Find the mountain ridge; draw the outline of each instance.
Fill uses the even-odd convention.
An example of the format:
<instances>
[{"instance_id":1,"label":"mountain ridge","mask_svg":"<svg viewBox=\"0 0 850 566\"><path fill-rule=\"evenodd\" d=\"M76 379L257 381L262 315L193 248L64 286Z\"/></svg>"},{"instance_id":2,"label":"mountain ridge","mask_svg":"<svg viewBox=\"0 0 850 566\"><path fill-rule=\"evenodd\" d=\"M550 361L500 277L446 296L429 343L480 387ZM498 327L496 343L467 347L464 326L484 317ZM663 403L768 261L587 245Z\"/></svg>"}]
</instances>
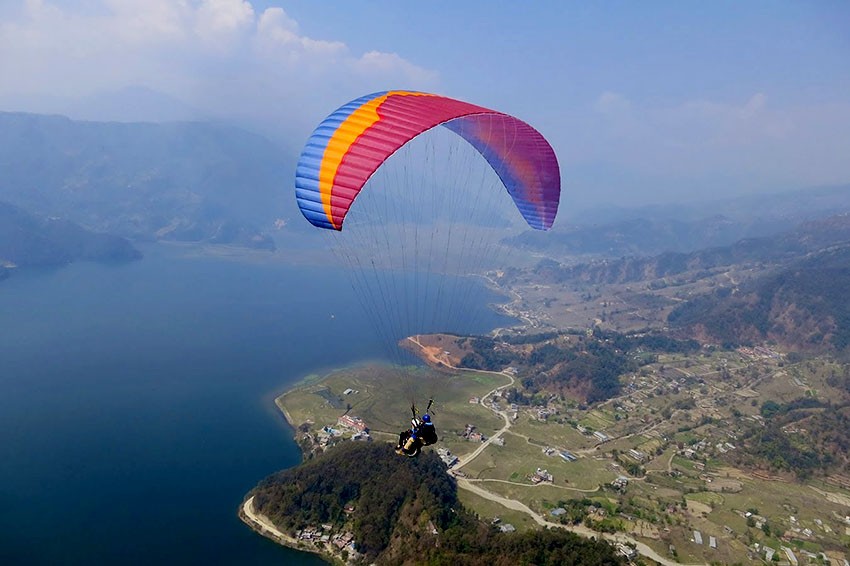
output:
<instances>
[{"instance_id":1,"label":"mountain ridge","mask_svg":"<svg viewBox=\"0 0 850 566\"><path fill-rule=\"evenodd\" d=\"M129 261L139 259L143 256L128 240L115 235L96 233L85 229L73 222L58 217L43 217L31 214L20 208L0 201L0 265L0 280L12 273L11 267L42 267L59 266L76 261Z\"/></svg>"}]
</instances>

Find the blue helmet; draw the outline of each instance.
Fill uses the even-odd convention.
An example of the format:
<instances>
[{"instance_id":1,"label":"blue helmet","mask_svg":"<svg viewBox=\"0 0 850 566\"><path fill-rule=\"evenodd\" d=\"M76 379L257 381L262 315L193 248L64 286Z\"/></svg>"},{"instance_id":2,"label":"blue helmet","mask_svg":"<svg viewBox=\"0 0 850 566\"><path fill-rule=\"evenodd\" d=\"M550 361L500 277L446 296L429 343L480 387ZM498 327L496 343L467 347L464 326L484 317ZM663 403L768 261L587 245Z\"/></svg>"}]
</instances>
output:
<instances>
[{"instance_id":1,"label":"blue helmet","mask_svg":"<svg viewBox=\"0 0 850 566\"><path fill-rule=\"evenodd\" d=\"M425 423L430 423L431 419L430 415L428 414L424 414L422 417L422 421Z\"/></svg>"}]
</instances>

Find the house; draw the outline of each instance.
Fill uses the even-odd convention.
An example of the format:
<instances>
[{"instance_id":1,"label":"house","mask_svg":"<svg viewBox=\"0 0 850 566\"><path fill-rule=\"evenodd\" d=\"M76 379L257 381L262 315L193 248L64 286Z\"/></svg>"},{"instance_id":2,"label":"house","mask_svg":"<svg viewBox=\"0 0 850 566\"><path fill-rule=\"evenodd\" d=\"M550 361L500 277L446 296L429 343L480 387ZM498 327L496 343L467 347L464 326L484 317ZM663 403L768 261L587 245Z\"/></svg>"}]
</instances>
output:
<instances>
[{"instance_id":1,"label":"house","mask_svg":"<svg viewBox=\"0 0 850 566\"><path fill-rule=\"evenodd\" d=\"M784 552L789 561L793 566L797 566L798 560L791 548L783 546L781 548Z\"/></svg>"},{"instance_id":2,"label":"house","mask_svg":"<svg viewBox=\"0 0 850 566\"><path fill-rule=\"evenodd\" d=\"M619 554L630 560L634 559L638 554L635 548L623 543L618 543L616 546L618 554Z\"/></svg>"},{"instance_id":3,"label":"house","mask_svg":"<svg viewBox=\"0 0 850 566\"><path fill-rule=\"evenodd\" d=\"M693 531L694 538L694 542L699 545L703 545L702 533L701 535L700 531Z\"/></svg>"},{"instance_id":4,"label":"house","mask_svg":"<svg viewBox=\"0 0 850 566\"><path fill-rule=\"evenodd\" d=\"M600 442L605 442L609 440L609 437L604 433L600 431L594 431L593 436L597 438Z\"/></svg>"},{"instance_id":5,"label":"house","mask_svg":"<svg viewBox=\"0 0 850 566\"><path fill-rule=\"evenodd\" d=\"M542 482L553 482L553 477L546 469L537 468L536 472L529 477L533 484L538 484Z\"/></svg>"},{"instance_id":6,"label":"house","mask_svg":"<svg viewBox=\"0 0 850 566\"><path fill-rule=\"evenodd\" d=\"M646 458L646 454L642 452L635 449L629 449L628 454L634 459L639 462L643 462Z\"/></svg>"},{"instance_id":7,"label":"house","mask_svg":"<svg viewBox=\"0 0 850 566\"><path fill-rule=\"evenodd\" d=\"M715 537L713 536L709 536L709 547L713 549L717 549L717 542Z\"/></svg>"},{"instance_id":8,"label":"house","mask_svg":"<svg viewBox=\"0 0 850 566\"><path fill-rule=\"evenodd\" d=\"M446 449L442 448L438 448L437 453L440 458L449 469L458 462L458 458Z\"/></svg>"},{"instance_id":9,"label":"house","mask_svg":"<svg viewBox=\"0 0 850 566\"><path fill-rule=\"evenodd\" d=\"M362 432L368 430L368 428L363 420L359 417L348 415L344 415L338 418L338 424L343 427L356 430Z\"/></svg>"},{"instance_id":10,"label":"house","mask_svg":"<svg viewBox=\"0 0 850 566\"><path fill-rule=\"evenodd\" d=\"M564 515L567 511L563 508L559 507L550 511L550 514L557 517L558 516Z\"/></svg>"},{"instance_id":11,"label":"house","mask_svg":"<svg viewBox=\"0 0 850 566\"><path fill-rule=\"evenodd\" d=\"M516 531L515 527L511 524L504 524L500 525L499 530L504 533L514 532Z\"/></svg>"},{"instance_id":12,"label":"house","mask_svg":"<svg viewBox=\"0 0 850 566\"><path fill-rule=\"evenodd\" d=\"M577 457L570 452L566 450L562 450L559 454L565 461L571 462L577 460Z\"/></svg>"}]
</instances>

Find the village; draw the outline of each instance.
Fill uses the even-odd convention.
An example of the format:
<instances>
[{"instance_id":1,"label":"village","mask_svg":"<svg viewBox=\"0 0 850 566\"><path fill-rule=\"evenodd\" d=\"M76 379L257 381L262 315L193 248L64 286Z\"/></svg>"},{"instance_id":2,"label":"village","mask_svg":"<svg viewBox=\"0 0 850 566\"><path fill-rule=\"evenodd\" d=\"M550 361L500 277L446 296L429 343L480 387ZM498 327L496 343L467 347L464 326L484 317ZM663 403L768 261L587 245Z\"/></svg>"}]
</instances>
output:
<instances>
[{"instance_id":1,"label":"village","mask_svg":"<svg viewBox=\"0 0 850 566\"><path fill-rule=\"evenodd\" d=\"M674 561L732 563L746 558L787 564L843 563L850 530L850 496L839 477L809 486L759 470L741 471L730 463L749 431L765 425L759 409L766 398L787 402L811 390L829 394L823 379L824 365L790 363L781 353L766 346L729 351L707 348L695 355L662 355L635 373L622 376L623 392L616 397L590 407L556 395L530 406L510 401L504 381L494 374L479 385L462 382L469 395L442 403L436 416L441 436L436 452L451 474L500 497L513 498L556 523L585 525L597 531L629 534ZM342 414L310 408L311 415L328 414L329 420L314 419L307 434L322 446L342 441L392 440L396 434L382 425L375 431L369 422L386 423L393 415L375 411L378 388L360 372L350 371L322 381L321 386L352 400L353 410ZM531 528L530 524L496 511L491 516L500 518L498 528L505 530ZM328 392L313 383L310 404L327 402ZM502 378L516 376L516 369L507 367ZM475 497L465 496L471 505L484 505ZM501 429L502 414L510 423L509 430ZM441 376L448 381L461 383L459 376ZM577 509L571 502L585 501Z\"/></svg>"}]
</instances>

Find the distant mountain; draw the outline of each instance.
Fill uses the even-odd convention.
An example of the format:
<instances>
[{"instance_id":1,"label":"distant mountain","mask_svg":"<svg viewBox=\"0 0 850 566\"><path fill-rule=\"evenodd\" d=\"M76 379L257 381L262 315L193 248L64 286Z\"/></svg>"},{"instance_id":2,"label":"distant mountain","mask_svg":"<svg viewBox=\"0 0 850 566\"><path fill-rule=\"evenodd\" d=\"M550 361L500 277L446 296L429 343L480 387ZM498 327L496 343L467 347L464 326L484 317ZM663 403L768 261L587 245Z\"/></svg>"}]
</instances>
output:
<instances>
[{"instance_id":1,"label":"distant mountain","mask_svg":"<svg viewBox=\"0 0 850 566\"><path fill-rule=\"evenodd\" d=\"M91 232L68 220L40 217L30 214L15 206L0 202L0 267L0 280L11 273L8 267L51 266L63 265L77 260L118 261L132 260L141 258L141 253L126 239L116 236Z\"/></svg>"},{"instance_id":2,"label":"distant mountain","mask_svg":"<svg viewBox=\"0 0 850 566\"><path fill-rule=\"evenodd\" d=\"M575 211L564 211L564 219L569 219L573 224L586 226L612 224L638 218L661 219L675 219L687 222L696 221L713 216L723 216L735 222L767 221L778 220L793 224L847 210L850 205L850 184L814 187L780 192L764 192L731 198L713 199L709 198L688 202L674 202L631 207L604 206Z\"/></svg>"},{"instance_id":3,"label":"distant mountain","mask_svg":"<svg viewBox=\"0 0 850 566\"><path fill-rule=\"evenodd\" d=\"M740 263L761 262L773 263L786 261L826 247L850 241L850 214L842 214L827 218L803 223L790 231L769 237L744 239L730 245L705 249L687 253L669 252L650 257L629 257L612 260L601 260L570 266L561 266L551 261L542 262L538 270L539 274L556 281L572 280L595 284L604 283L624 283L646 281L672 276L691 271L708 270Z\"/></svg>"},{"instance_id":4,"label":"distant mountain","mask_svg":"<svg viewBox=\"0 0 850 566\"><path fill-rule=\"evenodd\" d=\"M768 236L787 231L790 227L806 221L850 211L850 185L837 187L811 189L777 194L750 196L721 201L692 204L672 204L664 206L650 206L631 209L597 209L573 218L571 224L560 223L549 233L529 231L509 240L509 244L554 255L594 255L603 257L644 256L672 252L684 253L704 248L726 246L743 239Z\"/></svg>"},{"instance_id":5,"label":"distant mountain","mask_svg":"<svg viewBox=\"0 0 850 566\"><path fill-rule=\"evenodd\" d=\"M522 533L498 533L492 525L481 522L464 509L457 496L457 486L436 454L428 452L415 459L399 457L387 443L346 442L299 466L282 471L265 479L250 494L256 511L266 516L281 530L293 534L308 527L319 528L326 523L334 533L351 533L360 556L356 564L446 564L494 566L522 564L599 565L616 565L625 563L605 541L584 539L572 533L557 529Z\"/></svg>"},{"instance_id":6,"label":"distant mountain","mask_svg":"<svg viewBox=\"0 0 850 566\"><path fill-rule=\"evenodd\" d=\"M725 289L693 299L673 310L668 319L671 326L708 340L729 345L756 344L771 340L793 349L807 351L848 350L850 346L850 243L823 249L775 273L759 278L735 291Z\"/></svg>"},{"instance_id":7,"label":"distant mountain","mask_svg":"<svg viewBox=\"0 0 850 566\"><path fill-rule=\"evenodd\" d=\"M206 118L201 111L169 95L141 86L129 86L117 90L101 92L77 99L65 101L60 105L60 113L68 116L75 120L91 120L105 122L158 122L197 121Z\"/></svg>"},{"instance_id":8,"label":"distant mountain","mask_svg":"<svg viewBox=\"0 0 850 566\"><path fill-rule=\"evenodd\" d=\"M105 123L72 121L64 117L0 112L0 198L38 214L64 217L92 230L119 234L132 239L153 240L203 241L272 249L275 243L267 233L279 218L285 221L297 214L291 191L286 190L293 166L278 147L264 138L236 128L212 123Z\"/></svg>"}]
</instances>

